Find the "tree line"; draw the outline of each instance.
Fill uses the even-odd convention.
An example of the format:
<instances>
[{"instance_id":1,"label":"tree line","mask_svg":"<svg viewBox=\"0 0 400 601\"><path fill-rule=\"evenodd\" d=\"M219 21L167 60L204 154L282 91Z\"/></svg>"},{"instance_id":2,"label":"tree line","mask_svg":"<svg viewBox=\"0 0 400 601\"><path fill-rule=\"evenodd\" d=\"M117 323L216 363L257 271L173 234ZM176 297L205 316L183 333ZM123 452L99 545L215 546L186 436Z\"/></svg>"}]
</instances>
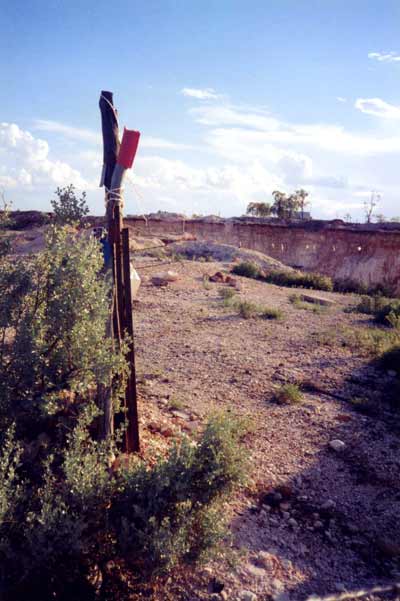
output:
<instances>
[{"instance_id":1,"label":"tree line","mask_svg":"<svg viewBox=\"0 0 400 601\"><path fill-rule=\"evenodd\" d=\"M267 202L252 202L248 204L246 214L259 217L264 217L275 216L281 219L290 220L296 217L300 216L301 219L304 219L305 209L310 202L306 198L310 195L303 189L299 189L289 195L277 190L272 192L272 194L274 201L272 204Z\"/></svg>"}]
</instances>

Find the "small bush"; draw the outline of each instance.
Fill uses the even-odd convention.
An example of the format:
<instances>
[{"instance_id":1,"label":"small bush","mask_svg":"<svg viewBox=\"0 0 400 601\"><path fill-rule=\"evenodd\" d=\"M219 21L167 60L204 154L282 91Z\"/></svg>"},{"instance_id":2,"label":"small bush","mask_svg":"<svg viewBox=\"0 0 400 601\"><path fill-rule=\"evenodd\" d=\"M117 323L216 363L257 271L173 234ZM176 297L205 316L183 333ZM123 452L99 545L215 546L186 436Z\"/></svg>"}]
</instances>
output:
<instances>
[{"instance_id":1,"label":"small bush","mask_svg":"<svg viewBox=\"0 0 400 601\"><path fill-rule=\"evenodd\" d=\"M366 314L374 316L376 323L397 328L400 326L400 299L392 299L378 295L373 296L362 296L359 303L356 305L355 310Z\"/></svg>"},{"instance_id":2,"label":"small bush","mask_svg":"<svg viewBox=\"0 0 400 601\"><path fill-rule=\"evenodd\" d=\"M257 316L260 311L260 306L250 301L243 300L235 304L235 308L236 308L240 316L247 319Z\"/></svg>"},{"instance_id":3,"label":"small bush","mask_svg":"<svg viewBox=\"0 0 400 601\"><path fill-rule=\"evenodd\" d=\"M219 296L223 299L226 300L224 299L228 300L234 298L236 295L236 293L234 289L230 287L228 288L220 288L218 291Z\"/></svg>"},{"instance_id":4,"label":"small bush","mask_svg":"<svg viewBox=\"0 0 400 601\"><path fill-rule=\"evenodd\" d=\"M261 270L258 265L252 262L241 262L233 267L232 272L237 275L245 277L255 279L259 279Z\"/></svg>"},{"instance_id":5,"label":"small bush","mask_svg":"<svg viewBox=\"0 0 400 601\"><path fill-rule=\"evenodd\" d=\"M361 351L362 354L370 355L377 358L400 344L400 332L397 330L387 330L380 328L356 328L358 329L343 328L338 335L341 340L342 346L347 346L356 351Z\"/></svg>"},{"instance_id":6,"label":"small bush","mask_svg":"<svg viewBox=\"0 0 400 601\"><path fill-rule=\"evenodd\" d=\"M363 295L368 294L368 286L358 281L347 278L341 279L334 279L334 291L341 293L348 293L361 294Z\"/></svg>"},{"instance_id":7,"label":"small bush","mask_svg":"<svg viewBox=\"0 0 400 601\"><path fill-rule=\"evenodd\" d=\"M82 192L80 199L76 195L75 188L72 184L63 188L57 188L56 193L57 198L50 201L54 212L56 223L59 225L70 225L81 224L85 216L90 212L86 200L86 192Z\"/></svg>"},{"instance_id":8,"label":"small bush","mask_svg":"<svg viewBox=\"0 0 400 601\"><path fill-rule=\"evenodd\" d=\"M283 312L279 309L266 307L262 307L260 313L260 317L271 320L274 319L278 320L282 320L283 318Z\"/></svg>"},{"instance_id":9,"label":"small bush","mask_svg":"<svg viewBox=\"0 0 400 601\"><path fill-rule=\"evenodd\" d=\"M317 314L323 313L327 311L328 307L319 303L312 303L301 300L303 299L298 295L294 294L289 296L289 300L293 305L297 309L310 311Z\"/></svg>"},{"instance_id":10,"label":"small bush","mask_svg":"<svg viewBox=\"0 0 400 601\"><path fill-rule=\"evenodd\" d=\"M302 402L303 396L299 386L296 384L284 384L276 391L275 395L275 399L278 404L298 404Z\"/></svg>"},{"instance_id":11,"label":"small bush","mask_svg":"<svg viewBox=\"0 0 400 601\"><path fill-rule=\"evenodd\" d=\"M333 291L333 282L328 276L312 273L306 273L283 271L273 271L266 275L263 280L276 285L290 287L299 287L310 289L316 289L328 291Z\"/></svg>"},{"instance_id":12,"label":"small bush","mask_svg":"<svg viewBox=\"0 0 400 601\"><path fill-rule=\"evenodd\" d=\"M183 402L178 399L174 398L170 399L169 398L168 407L171 410L180 410L184 409L185 406Z\"/></svg>"}]
</instances>

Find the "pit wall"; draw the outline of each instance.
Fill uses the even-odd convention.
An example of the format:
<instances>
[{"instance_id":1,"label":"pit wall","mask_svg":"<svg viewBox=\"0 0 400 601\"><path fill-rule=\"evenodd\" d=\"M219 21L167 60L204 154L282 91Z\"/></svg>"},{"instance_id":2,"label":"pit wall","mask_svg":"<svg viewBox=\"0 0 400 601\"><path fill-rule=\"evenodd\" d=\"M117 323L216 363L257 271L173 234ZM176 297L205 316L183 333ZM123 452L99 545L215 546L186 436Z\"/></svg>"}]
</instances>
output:
<instances>
[{"instance_id":1,"label":"pit wall","mask_svg":"<svg viewBox=\"0 0 400 601\"><path fill-rule=\"evenodd\" d=\"M147 219L132 217L124 220L138 235L159 237L187 233L193 234L197 239L209 240L257 250L296 268L328 275L335 279L351 279L369 286L382 285L391 290L393 294L400 295L400 226L387 228L376 225L349 225L335 222L313 221L291 224L274 223L255 220L226 219L214 222L201 220L173 220Z\"/></svg>"}]
</instances>

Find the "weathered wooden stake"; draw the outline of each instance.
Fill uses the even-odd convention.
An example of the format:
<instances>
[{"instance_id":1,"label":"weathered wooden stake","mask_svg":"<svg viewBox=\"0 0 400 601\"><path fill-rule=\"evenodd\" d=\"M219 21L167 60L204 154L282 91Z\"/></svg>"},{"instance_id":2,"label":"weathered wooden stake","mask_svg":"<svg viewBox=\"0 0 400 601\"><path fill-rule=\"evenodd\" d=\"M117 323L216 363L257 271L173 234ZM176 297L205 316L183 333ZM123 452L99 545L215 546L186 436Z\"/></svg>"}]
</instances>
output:
<instances>
[{"instance_id":1,"label":"weathered wooden stake","mask_svg":"<svg viewBox=\"0 0 400 601\"><path fill-rule=\"evenodd\" d=\"M110 330L120 349L125 336L129 337L127 358L130 369L126 389L124 394L125 416L128 420L123 443L123 450L127 452L140 451L139 436L134 350L129 247L129 231L123 230L122 204L122 187L124 175L127 169L131 167L136 151L140 134L126 129L120 148L117 113L113 104L113 96L111 92L102 91L99 104L102 118L103 148L104 162L100 185L104 185L106 189L106 213L108 229L108 241L112 250L112 261L110 265L106 265L106 270L111 271L113 279L112 310L110 317ZM104 413L103 434L106 438L112 434L114 425L112 419L113 413L111 393L111 389L103 397L103 409Z\"/></svg>"}]
</instances>

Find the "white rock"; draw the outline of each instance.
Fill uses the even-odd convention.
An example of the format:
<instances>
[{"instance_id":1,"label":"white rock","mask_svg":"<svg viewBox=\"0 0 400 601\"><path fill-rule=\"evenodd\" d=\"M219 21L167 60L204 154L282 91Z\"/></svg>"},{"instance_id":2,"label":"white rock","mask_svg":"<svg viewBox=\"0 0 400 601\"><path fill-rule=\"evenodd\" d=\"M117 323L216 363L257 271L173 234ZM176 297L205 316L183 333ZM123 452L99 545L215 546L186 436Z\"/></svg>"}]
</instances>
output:
<instances>
[{"instance_id":1,"label":"white rock","mask_svg":"<svg viewBox=\"0 0 400 601\"><path fill-rule=\"evenodd\" d=\"M329 499L321 505L321 509L326 510L333 509L336 505L335 501L331 499Z\"/></svg>"},{"instance_id":2,"label":"white rock","mask_svg":"<svg viewBox=\"0 0 400 601\"><path fill-rule=\"evenodd\" d=\"M344 442L338 439L334 439L329 442L330 449L331 448L337 452L340 452L344 450L346 446Z\"/></svg>"},{"instance_id":3,"label":"white rock","mask_svg":"<svg viewBox=\"0 0 400 601\"><path fill-rule=\"evenodd\" d=\"M247 564L245 567L246 572L248 573L255 578L259 579L264 578L266 577L266 573L264 568L255 566L256 565L251 564Z\"/></svg>"},{"instance_id":4,"label":"white rock","mask_svg":"<svg viewBox=\"0 0 400 601\"><path fill-rule=\"evenodd\" d=\"M243 601L257 601L257 595L254 593L250 591L246 590L242 590L240 594L240 600Z\"/></svg>"},{"instance_id":5,"label":"white rock","mask_svg":"<svg viewBox=\"0 0 400 601\"><path fill-rule=\"evenodd\" d=\"M298 522L293 518L291 518L288 520L288 524L292 527L294 528L298 526Z\"/></svg>"}]
</instances>

